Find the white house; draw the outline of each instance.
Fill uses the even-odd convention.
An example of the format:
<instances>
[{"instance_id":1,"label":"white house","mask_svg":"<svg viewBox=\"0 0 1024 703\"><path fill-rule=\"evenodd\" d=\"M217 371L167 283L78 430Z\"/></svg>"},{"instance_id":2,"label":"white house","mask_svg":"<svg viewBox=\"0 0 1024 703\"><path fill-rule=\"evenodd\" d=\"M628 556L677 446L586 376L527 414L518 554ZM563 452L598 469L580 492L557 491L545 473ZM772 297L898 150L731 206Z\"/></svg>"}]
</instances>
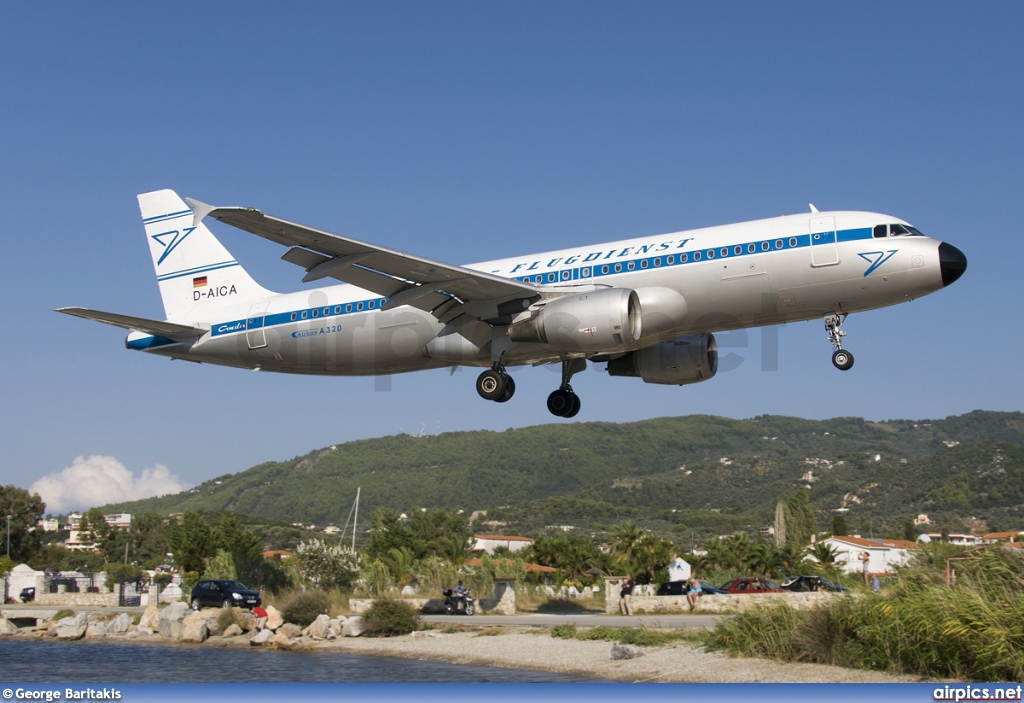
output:
<instances>
[{"instance_id":1,"label":"white house","mask_svg":"<svg viewBox=\"0 0 1024 703\"><path fill-rule=\"evenodd\" d=\"M472 550L477 552L482 551L488 554L493 554L495 548L500 546L508 548L510 552L515 552L528 546L533 543L532 539L524 537L516 536L484 535L475 535L476 542Z\"/></svg>"},{"instance_id":2,"label":"white house","mask_svg":"<svg viewBox=\"0 0 1024 703\"><path fill-rule=\"evenodd\" d=\"M832 547L837 552L836 566L846 573L861 573L864 567L861 557L864 553L868 553L868 572L874 574L892 573L895 566L905 566L911 559L913 550L921 548L916 543L903 540L871 540L848 536L834 536L822 541Z\"/></svg>"}]
</instances>

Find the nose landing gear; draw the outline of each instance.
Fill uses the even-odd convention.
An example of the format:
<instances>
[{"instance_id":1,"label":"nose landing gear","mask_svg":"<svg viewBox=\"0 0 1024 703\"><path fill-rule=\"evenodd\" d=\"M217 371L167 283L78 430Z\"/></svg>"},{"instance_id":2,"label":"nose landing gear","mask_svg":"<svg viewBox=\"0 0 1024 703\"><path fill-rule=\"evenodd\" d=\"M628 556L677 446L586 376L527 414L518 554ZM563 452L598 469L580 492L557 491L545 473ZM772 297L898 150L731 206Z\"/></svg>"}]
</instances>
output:
<instances>
[{"instance_id":1,"label":"nose landing gear","mask_svg":"<svg viewBox=\"0 0 1024 703\"><path fill-rule=\"evenodd\" d=\"M824 324L828 334L828 338L834 349L832 360L833 365L838 369L844 371L848 370L854 365L854 357L849 351L842 349L842 338L847 334L841 328L843 323L847 317L847 313L831 313L824 316Z\"/></svg>"}]
</instances>

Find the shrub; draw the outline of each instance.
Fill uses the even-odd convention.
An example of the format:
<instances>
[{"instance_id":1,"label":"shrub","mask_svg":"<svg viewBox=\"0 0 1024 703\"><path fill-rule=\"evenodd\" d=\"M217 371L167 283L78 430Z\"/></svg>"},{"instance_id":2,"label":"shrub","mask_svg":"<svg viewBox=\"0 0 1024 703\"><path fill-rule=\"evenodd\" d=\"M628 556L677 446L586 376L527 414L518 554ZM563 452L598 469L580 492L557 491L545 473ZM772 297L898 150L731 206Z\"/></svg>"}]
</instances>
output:
<instances>
[{"instance_id":1,"label":"shrub","mask_svg":"<svg viewBox=\"0 0 1024 703\"><path fill-rule=\"evenodd\" d=\"M575 625L571 624L561 624L563 625L558 625L552 628L551 632L551 636L555 638L566 639L576 639L577 631Z\"/></svg>"},{"instance_id":2,"label":"shrub","mask_svg":"<svg viewBox=\"0 0 1024 703\"><path fill-rule=\"evenodd\" d=\"M400 600L388 598L381 598L373 601L370 607L362 617L362 622L365 628L364 633L370 636L384 637L397 636L408 634L418 629L420 621L420 614L410 605Z\"/></svg>"},{"instance_id":3,"label":"shrub","mask_svg":"<svg viewBox=\"0 0 1024 703\"><path fill-rule=\"evenodd\" d=\"M305 627L314 622L319 615L328 613L330 603L326 594L321 591L304 591L294 595L283 605L282 614L285 621Z\"/></svg>"},{"instance_id":4,"label":"shrub","mask_svg":"<svg viewBox=\"0 0 1024 703\"><path fill-rule=\"evenodd\" d=\"M60 609L53 614L52 619L55 622L67 617L73 617L75 614L73 610L67 609Z\"/></svg>"},{"instance_id":5,"label":"shrub","mask_svg":"<svg viewBox=\"0 0 1024 703\"><path fill-rule=\"evenodd\" d=\"M229 627L236 622L233 608L224 608L219 613L217 617L217 624L221 632L225 631Z\"/></svg>"}]
</instances>

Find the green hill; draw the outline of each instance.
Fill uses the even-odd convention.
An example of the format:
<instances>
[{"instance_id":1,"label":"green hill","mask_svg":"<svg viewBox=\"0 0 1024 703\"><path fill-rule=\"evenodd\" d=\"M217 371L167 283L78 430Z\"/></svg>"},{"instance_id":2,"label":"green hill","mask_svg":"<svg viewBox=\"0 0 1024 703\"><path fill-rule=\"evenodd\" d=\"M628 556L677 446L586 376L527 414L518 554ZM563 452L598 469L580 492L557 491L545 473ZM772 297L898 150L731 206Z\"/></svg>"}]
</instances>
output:
<instances>
[{"instance_id":1,"label":"green hill","mask_svg":"<svg viewBox=\"0 0 1024 703\"><path fill-rule=\"evenodd\" d=\"M714 532L768 524L778 498L806 485L824 530L834 510L844 508L849 526L891 531L922 511L951 529L962 529L972 518L992 529L1024 528L1024 414L977 411L940 420L869 422L855 417L815 421L771 415L742 420L699 415L624 423L551 424L504 431L460 432L421 437L402 435L357 441L317 450L288 461L263 463L238 474L221 476L180 494L104 507L131 512L233 511L265 519L319 525L344 523L358 487L362 488L361 513L383 505L405 512L417 507L488 512L488 519L505 521L507 529L535 532L550 524L592 526L633 519L662 531L691 529Z\"/></svg>"}]
</instances>

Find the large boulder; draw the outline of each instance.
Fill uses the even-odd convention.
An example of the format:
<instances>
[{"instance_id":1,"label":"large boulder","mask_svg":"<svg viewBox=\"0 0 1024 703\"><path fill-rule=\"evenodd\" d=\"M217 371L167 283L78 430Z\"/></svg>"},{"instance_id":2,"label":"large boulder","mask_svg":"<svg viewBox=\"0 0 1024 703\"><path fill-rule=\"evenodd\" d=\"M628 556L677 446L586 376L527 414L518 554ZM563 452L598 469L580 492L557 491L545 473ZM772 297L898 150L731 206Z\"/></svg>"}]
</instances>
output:
<instances>
[{"instance_id":1,"label":"large boulder","mask_svg":"<svg viewBox=\"0 0 1024 703\"><path fill-rule=\"evenodd\" d=\"M342 634L346 637L359 637L365 630L361 616L355 616L346 619L342 626Z\"/></svg>"},{"instance_id":2,"label":"large boulder","mask_svg":"<svg viewBox=\"0 0 1024 703\"><path fill-rule=\"evenodd\" d=\"M339 616L338 618L330 620L327 640L328 639L335 639L340 636L342 636L342 631L343 625L346 620L344 616Z\"/></svg>"},{"instance_id":3,"label":"large boulder","mask_svg":"<svg viewBox=\"0 0 1024 703\"><path fill-rule=\"evenodd\" d=\"M64 640L75 640L80 639L84 636L88 626L88 614L83 612L76 615L64 618L58 621L55 625L54 635L59 639Z\"/></svg>"},{"instance_id":4,"label":"large boulder","mask_svg":"<svg viewBox=\"0 0 1024 703\"><path fill-rule=\"evenodd\" d=\"M239 626L241 630L247 632L253 629L256 625L257 618L253 615L251 611L242 611L240 615L235 618L235 622Z\"/></svg>"},{"instance_id":5,"label":"large boulder","mask_svg":"<svg viewBox=\"0 0 1024 703\"><path fill-rule=\"evenodd\" d=\"M115 619L108 624L107 629L109 634L123 634L127 632L131 625L131 617L126 613L120 613Z\"/></svg>"},{"instance_id":6,"label":"large boulder","mask_svg":"<svg viewBox=\"0 0 1024 703\"><path fill-rule=\"evenodd\" d=\"M140 619L138 626L140 628L147 628L154 631L159 630L159 610L155 604L149 604Z\"/></svg>"},{"instance_id":7,"label":"large boulder","mask_svg":"<svg viewBox=\"0 0 1024 703\"><path fill-rule=\"evenodd\" d=\"M182 621L182 625L183 629L194 623L204 623L206 627L208 636L215 636L221 634L222 629L218 621L222 610L202 610L204 611L193 612L186 616Z\"/></svg>"},{"instance_id":8,"label":"large boulder","mask_svg":"<svg viewBox=\"0 0 1024 703\"><path fill-rule=\"evenodd\" d=\"M277 634L281 634L290 639L296 638L302 636L302 628L296 624L290 623L286 623L276 630Z\"/></svg>"},{"instance_id":9,"label":"large boulder","mask_svg":"<svg viewBox=\"0 0 1024 703\"><path fill-rule=\"evenodd\" d=\"M330 635L330 627L331 619L325 614L321 614L316 619L307 629L305 633L314 639L319 640L328 639Z\"/></svg>"},{"instance_id":10,"label":"large boulder","mask_svg":"<svg viewBox=\"0 0 1024 703\"><path fill-rule=\"evenodd\" d=\"M86 637L105 637L108 633L107 624L100 622L90 622L87 626L85 634Z\"/></svg>"},{"instance_id":11,"label":"large boulder","mask_svg":"<svg viewBox=\"0 0 1024 703\"><path fill-rule=\"evenodd\" d=\"M205 641L208 635L208 630L206 620L198 618L187 622L183 621L180 634L178 641L184 643L192 643L199 644Z\"/></svg>"},{"instance_id":12,"label":"large boulder","mask_svg":"<svg viewBox=\"0 0 1024 703\"><path fill-rule=\"evenodd\" d=\"M269 629L262 629L254 636L249 641L250 645L257 646L262 645L273 639L275 635L273 631Z\"/></svg>"},{"instance_id":13,"label":"large boulder","mask_svg":"<svg viewBox=\"0 0 1024 703\"><path fill-rule=\"evenodd\" d=\"M234 623L227 628L226 628L222 635L222 636L226 638L235 637L243 634L243 629L236 623Z\"/></svg>"},{"instance_id":14,"label":"large boulder","mask_svg":"<svg viewBox=\"0 0 1024 703\"><path fill-rule=\"evenodd\" d=\"M284 623L284 619L281 613L272 605L266 607L267 617L264 627L276 632Z\"/></svg>"},{"instance_id":15,"label":"large boulder","mask_svg":"<svg viewBox=\"0 0 1024 703\"><path fill-rule=\"evenodd\" d=\"M176 602L159 611L159 617L158 630L162 636L175 640L177 640L180 636L182 622L191 611L186 603Z\"/></svg>"}]
</instances>

